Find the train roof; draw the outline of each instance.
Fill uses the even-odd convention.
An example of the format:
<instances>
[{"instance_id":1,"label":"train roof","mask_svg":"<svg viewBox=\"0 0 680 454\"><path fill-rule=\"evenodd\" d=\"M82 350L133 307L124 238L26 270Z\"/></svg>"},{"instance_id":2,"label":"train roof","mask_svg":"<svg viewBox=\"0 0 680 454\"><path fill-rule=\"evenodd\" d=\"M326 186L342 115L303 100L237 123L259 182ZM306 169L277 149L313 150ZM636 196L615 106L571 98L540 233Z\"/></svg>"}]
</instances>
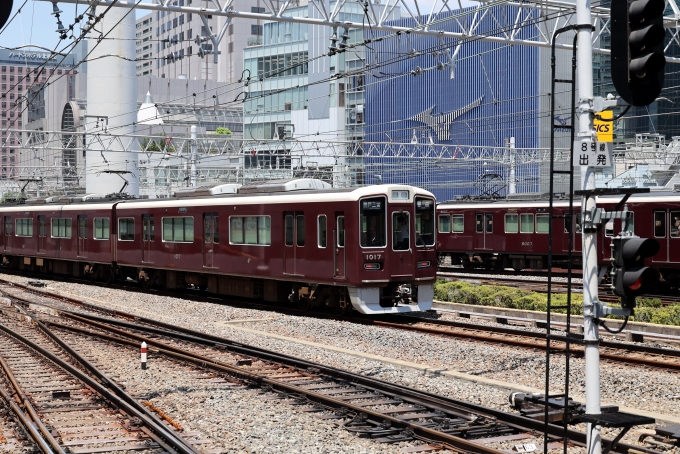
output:
<instances>
[{"instance_id":1,"label":"train roof","mask_svg":"<svg viewBox=\"0 0 680 454\"><path fill-rule=\"evenodd\" d=\"M528 194L524 197L519 197L513 200L507 199L482 200L466 199L442 202L437 204L437 209L442 210L469 209L487 209L496 207L509 208L521 208L544 207L548 205L549 199L542 194ZM626 203L680 203L680 193L668 191L654 191L654 192L635 194L631 195ZM596 203L616 203L624 196L620 195L607 195L597 197ZM554 207L567 207L569 203L568 199L564 198L559 198L554 200ZM581 196L574 196L574 206L579 207L581 203Z\"/></svg>"},{"instance_id":2,"label":"train roof","mask_svg":"<svg viewBox=\"0 0 680 454\"><path fill-rule=\"evenodd\" d=\"M328 183L312 179L295 179L293 180L276 180L244 185L223 185L200 187L182 190L174 198L146 199L119 199L109 196L92 195L73 197L59 197L44 199L34 199L29 203L8 203L0 205L0 211L50 212L55 211L79 211L89 209L110 209L116 204L118 210L146 208L152 208L161 205L169 207L208 206L287 203L306 202L324 202L357 201L363 197L374 195L386 195L390 201L411 203L415 194L435 198L431 192L410 185L388 184L346 188L332 188ZM393 191L410 191L408 200L397 199L392 201Z\"/></svg>"}]
</instances>

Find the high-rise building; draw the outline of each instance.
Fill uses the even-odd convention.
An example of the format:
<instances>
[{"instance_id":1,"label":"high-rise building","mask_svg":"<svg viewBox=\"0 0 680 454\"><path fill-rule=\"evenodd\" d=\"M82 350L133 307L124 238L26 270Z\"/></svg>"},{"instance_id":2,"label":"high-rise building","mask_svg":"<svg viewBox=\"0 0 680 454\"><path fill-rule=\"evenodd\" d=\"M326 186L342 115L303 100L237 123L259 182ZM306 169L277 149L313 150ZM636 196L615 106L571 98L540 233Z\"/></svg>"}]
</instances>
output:
<instances>
[{"instance_id":1,"label":"high-rise building","mask_svg":"<svg viewBox=\"0 0 680 454\"><path fill-rule=\"evenodd\" d=\"M155 61L154 48L156 41L154 35L154 21L155 13L150 13L137 20L136 25L136 59L138 60L136 66L136 73L137 77L146 76L153 76L157 73Z\"/></svg>"},{"instance_id":2,"label":"high-rise building","mask_svg":"<svg viewBox=\"0 0 680 454\"><path fill-rule=\"evenodd\" d=\"M243 51L246 47L262 44L263 21L239 18L230 22L216 49L210 39L198 44L196 37L208 38L211 34L219 35L224 26L229 21L227 17L206 15L204 20L198 15L190 13L155 11L138 19L136 28L137 58L137 76L149 76L182 79L212 80L229 83L236 83L241 79L243 70ZM237 11L265 13L266 9L263 0L234 0L231 7ZM173 0L171 6L214 7L211 2L204 0ZM198 50L202 47L207 54L201 57ZM272 4L277 8L280 1L274 0ZM214 58L214 52L218 52L217 63ZM293 0L294 5L302 0Z\"/></svg>"},{"instance_id":3,"label":"high-rise building","mask_svg":"<svg viewBox=\"0 0 680 454\"><path fill-rule=\"evenodd\" d=\"M63 57L50 58L50 53L44 52L5 50L0 50L1 124L0 136L1 154L0 179L16 178L17 176L13 171L14 166L18 164L19 160L15 149L8 146L15 144L17 135L13 130L22 129L26 121L30 121L27 115L29 111L40 111L40 105L44 106L44 94L40 89L47 81L53 83L73 73L75 58L71 55Z\"/></svg>"}]
</instances>

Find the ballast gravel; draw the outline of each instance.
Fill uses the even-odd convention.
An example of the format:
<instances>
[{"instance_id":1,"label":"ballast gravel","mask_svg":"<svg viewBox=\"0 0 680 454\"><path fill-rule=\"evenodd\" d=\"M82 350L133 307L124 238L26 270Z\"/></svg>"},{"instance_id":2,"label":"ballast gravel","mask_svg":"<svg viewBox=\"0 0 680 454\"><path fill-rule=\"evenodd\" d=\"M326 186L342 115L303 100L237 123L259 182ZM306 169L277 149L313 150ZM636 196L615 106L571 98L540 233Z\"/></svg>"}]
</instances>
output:
<instances>
[{"instance_id":1,"label":"ballast gravel","mask_svg":"<svg viewBox=\"0 0 680 454\"><path fill-rule=\"evenodd\" d=\"M192 301L180 298L130 292L103 287L43 280L52 289L102 301L104 306L179 325L260 347L280 352L449 397L508 411L508 390L469 381L440 376L426 375L416 370L404 369L385 363L239 330L241 326L254 330L431 366L435 368L458 371L540 389L544 389L545 353L539 349L534 351L477 342L322 319L283 315L265 311ZM602 362L601 367L602 401L672 416L680 415L680 374L667 371L648 370ZM364 441L345 433L349 438L342 442L338 451L301 450L296 452L385 452L386 446ZM244 436L260 421L270 420L267 411L282 414L268 403L257 399L249 399L243 403L256 415L243 426ZM585 395L584 366L581 358L571 358L570 393ZM551 358L552 391L559 392L564 380L564 360L556 355ZM652 426L635 428L623 439L633 444L642 430L650 430ZM29 279L20 276L0 275L4 279L26 283ZM296 437L301 427L295 425L287 436ZM153 385L166 390L166 385L160 377ZM251 450L257 441L250 439L247 445ZM343 443L350 443L352 449L342 450ZM330 438L337 440L340 432L334 431ZM670 452L680 453L680 449L676 448Z\"/></svg>"}]
</instances>

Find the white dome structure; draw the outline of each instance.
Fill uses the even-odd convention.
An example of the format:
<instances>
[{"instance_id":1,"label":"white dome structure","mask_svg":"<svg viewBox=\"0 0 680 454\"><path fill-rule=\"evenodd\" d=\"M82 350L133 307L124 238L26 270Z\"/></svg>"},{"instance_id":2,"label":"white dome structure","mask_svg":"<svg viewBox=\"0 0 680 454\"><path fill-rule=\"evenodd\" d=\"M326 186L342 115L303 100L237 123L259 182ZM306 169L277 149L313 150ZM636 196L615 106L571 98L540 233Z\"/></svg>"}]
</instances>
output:
<instances>
[{"instance_id":1,"label":"white dome structure","mask_svg":"<svg viewBox=\"0 0 680 454\"><path fill-rule=\"evenodd\" d=\"M144 102L139 109L137 116L137 124L144 125L163 125L163 120L159 113L157 108L153 102L149 91L147 91L146 97Z\"/></svg>"}]
</instances>

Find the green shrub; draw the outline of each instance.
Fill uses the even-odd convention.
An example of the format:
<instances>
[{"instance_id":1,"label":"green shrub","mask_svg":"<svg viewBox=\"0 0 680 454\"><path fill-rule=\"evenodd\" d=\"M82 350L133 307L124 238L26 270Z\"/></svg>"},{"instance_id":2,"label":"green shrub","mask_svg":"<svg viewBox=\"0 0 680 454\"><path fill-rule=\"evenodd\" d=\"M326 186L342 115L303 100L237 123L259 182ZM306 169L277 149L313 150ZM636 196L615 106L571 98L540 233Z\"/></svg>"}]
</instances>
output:
<instances>
[{"instance_id":1,"label":"green shrub","mask_svg":"<svg viewBox=\"0 0 680 454\"><path fill-rule=\"evenodd\" d=\"M519 289L514 287L487 285L480 285L464 282L453 282L439 281L435 283L434 296L436 300L465 304L546 312L547 308L547 294L538 293ZM631 320L650 323L680 326L680 305L663 306L658 298L638 298L634 315ZM583 299L581 294L572 294L572 315L582 315L583 309ZM553 306L566 306L566 294L553 294L552 299ZM553 312L566 313L566 309L557 309Z\"/></svg>"},{"instance_id":2,"label":"green shrub","mask_svg":"<svg viewBox=\"0 0 680 454\"><path fill-rule=\"evenodd\" d=\"M465 304L508 308L525 310L542 311L547 311L547 295L506 286L480 285L464 282L453 282L437 281L434 292L436 300ZM582 295L572 294L572 314L581 314L583 306ZM566 294L553 294L553 306L566 306ZM566 313L566 309L558 309L554 312Z\"/></svg>"}]
</instances>

